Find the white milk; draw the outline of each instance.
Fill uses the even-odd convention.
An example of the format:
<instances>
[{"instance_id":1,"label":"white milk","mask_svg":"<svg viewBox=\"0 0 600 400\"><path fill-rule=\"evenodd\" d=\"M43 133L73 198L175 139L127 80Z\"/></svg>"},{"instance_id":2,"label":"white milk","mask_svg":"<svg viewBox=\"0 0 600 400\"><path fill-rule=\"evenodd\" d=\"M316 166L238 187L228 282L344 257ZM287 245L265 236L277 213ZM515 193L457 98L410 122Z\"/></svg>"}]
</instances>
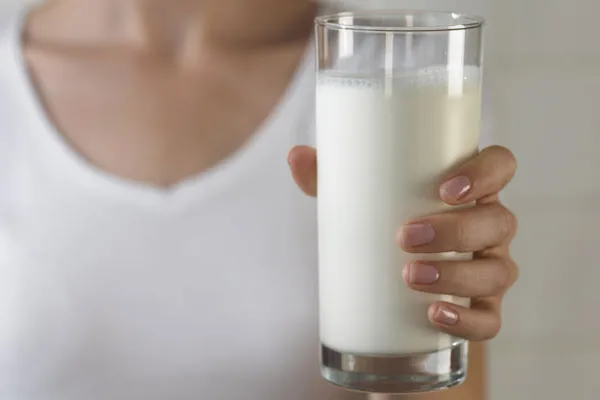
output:
<instances>
[{"instance_id":1,"label":"white milk","mask_svg":"<svg viewBox=\"0 0 600 400\"><path fill-rule=\"evenodd\" d=\"M428 256L410 255L401 251L395 241L397 229L408 219L449 209L439 200L438 191L440 175L476 154L478 148L481 100L479 70L475 67L451 71L439 67L393 77L366 78L320 74L317 91L317 140L319 172L318 193L319 217L320 321L321 341L329 347L340 352L360 354L405 354L438 350L452 346L457 340L434 329L427 318L427 307L436 300L443 300L468 305L468 300L418 293L408 289L402 279L402 268L410 259L470 258L470 255L449 254Z\"/></svg>"}]
</instances>

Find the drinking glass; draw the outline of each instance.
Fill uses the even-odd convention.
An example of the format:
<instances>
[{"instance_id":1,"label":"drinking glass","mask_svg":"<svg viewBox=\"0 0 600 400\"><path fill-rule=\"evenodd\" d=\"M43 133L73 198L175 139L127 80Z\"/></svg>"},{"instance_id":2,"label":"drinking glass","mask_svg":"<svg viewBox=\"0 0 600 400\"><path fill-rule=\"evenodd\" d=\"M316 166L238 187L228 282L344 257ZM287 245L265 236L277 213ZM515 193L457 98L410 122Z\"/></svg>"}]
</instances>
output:
<instances>
[{"instance_id":1,"label":"drinking glass","mask_svg":"<svg viewBox=\"0 0 600 400\"><path fill-rule=\"evenodd\" d=\"M333 384L359 391L394 393L426 392L459 385L466 377L468 345L466 341L438 331L428 320L428 308L433 302L441 301L469 307L469 299L421 293L408 288L402 277L403 265L432 260L462 260L472 258L472 253L410 254L403 252L398 244L397 231L408 220L452 209L440 200L439 189L442 176L478 153L481 111L482 18L461 13L416 11L377 11L341 12L316 18L317 84L316 106L318 167L319 294L322 376Z\"/></svg>"}]
</instances>

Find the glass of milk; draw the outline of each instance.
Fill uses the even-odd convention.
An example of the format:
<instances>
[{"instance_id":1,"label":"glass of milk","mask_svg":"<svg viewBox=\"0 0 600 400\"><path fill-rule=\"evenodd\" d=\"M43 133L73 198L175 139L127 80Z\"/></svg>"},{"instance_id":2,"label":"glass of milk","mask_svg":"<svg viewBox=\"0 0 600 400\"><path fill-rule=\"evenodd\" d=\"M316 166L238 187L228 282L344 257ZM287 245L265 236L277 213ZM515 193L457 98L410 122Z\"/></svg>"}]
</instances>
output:
<instances>
[{"instance_id":1,"label":"glass of milk","mask_svg":"<svg viewBox=\"0 0 600 400\"><path fill-rule=\"evenodd\" d=\"M477 154L481 114L482 18L458 13L390 11L358 11L318 17L316 23L318 68L316 104L318 175L320 325L322 376L333 384L359 391L393 393L412 393L439 390L460 384L466 377L468 345L465 341L437 331L427 319L427 308L437 300L469 306L469 299L419 293L408 288L402 278L403 265L412 260L472 258L472 254L406 254L396 244L396 232L406 220L450 209L440 200L438 192L441 176Z\"/></svg>"}]
</instances>

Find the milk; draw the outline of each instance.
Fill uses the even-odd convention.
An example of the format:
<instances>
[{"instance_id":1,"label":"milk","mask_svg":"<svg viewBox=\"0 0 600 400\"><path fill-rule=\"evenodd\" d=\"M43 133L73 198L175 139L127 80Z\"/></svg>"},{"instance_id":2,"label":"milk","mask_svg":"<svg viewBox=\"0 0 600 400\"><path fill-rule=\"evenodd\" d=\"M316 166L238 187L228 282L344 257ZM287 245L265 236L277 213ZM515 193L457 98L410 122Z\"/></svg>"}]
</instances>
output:
<instances>
[{"instance_id":1,"label":"milk","mask_svg":"<svg viewBox=\"0 0 600 400\"><path fill-rule=\"evenodd\" d=\"M408 288L402 278L402 268L409 260L471 258L469 254L408 255L396 245L396 231L408 219L450 209L439 198L438 191L441 175L475 155L478 149L481 99L479 70L475 67L448 70L444 66L405 73L372 77L351 77L320 73L317 89L317 117L320 307L320 332L322 344L343 353L395 355L435 351L453 346L458 340L435 329L427 319L427 307L438 299L468 306L469 300L419 293Z\"/></svg>"}]
</instances>

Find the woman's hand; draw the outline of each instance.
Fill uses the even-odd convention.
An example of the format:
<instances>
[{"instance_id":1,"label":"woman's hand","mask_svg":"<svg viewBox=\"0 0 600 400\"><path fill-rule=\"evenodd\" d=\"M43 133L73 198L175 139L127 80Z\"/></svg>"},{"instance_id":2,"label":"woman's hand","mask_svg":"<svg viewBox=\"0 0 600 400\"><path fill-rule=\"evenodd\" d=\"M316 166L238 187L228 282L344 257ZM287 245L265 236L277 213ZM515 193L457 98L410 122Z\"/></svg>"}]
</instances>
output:
<instances>
[{"instance_id":1,"label":"woman's hand","mask_svg":"<svg viewBox=\"0 0 600 400\"><path fill-rule=\"evenodd\" d=\"M516 217L499 202L498 194L512 178L516 169L516 161L511 152L503 147L495 146L486 149L444 178L440 184L439 193L442 200L449 205L460 205L476 202L476 206L443 213L408 221L398 230L398 244L408 253L438 253L452 251L475 254L474 259L467 261L417 261L403 267L403 275L407 285L418 291L472 298L471 309L444 302L433 303L429 309L429 319L438 328L453 335L474 341L488 340L496 336L502 326L500 313L502 298L518 277L518 268L510 256L509 247L517 228ZM317 166L315 149L303 146L294 148L290 153L288 160L296 183L308 195L317 196Z\"/></svg>"}]
</instances>

